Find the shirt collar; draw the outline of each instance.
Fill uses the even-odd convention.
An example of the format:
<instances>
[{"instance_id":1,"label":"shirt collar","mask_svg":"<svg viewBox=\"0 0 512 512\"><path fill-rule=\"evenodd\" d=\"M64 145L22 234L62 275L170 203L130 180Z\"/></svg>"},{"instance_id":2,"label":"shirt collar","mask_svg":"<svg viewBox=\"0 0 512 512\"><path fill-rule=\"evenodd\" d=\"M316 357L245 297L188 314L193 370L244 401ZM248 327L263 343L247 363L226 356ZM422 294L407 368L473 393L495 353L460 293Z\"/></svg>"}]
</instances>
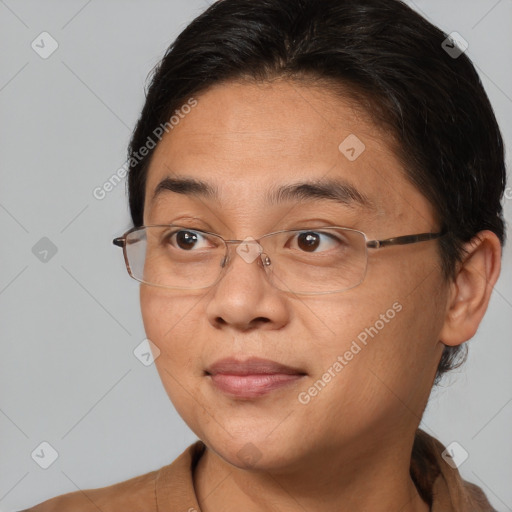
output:
<instances>
[{"instance_id":1,"label":"shirt collar","mask_svg":"<svg viewBox=\"0 0 512 512\"><path fill-rule=\"evenodd\" d=\"M445 447L436 439L418 428L415 438L411 461L411 475L421 496L431 507L431 512L496 512L491 506L480 488L463 480L460 475L458 469L449 465L442 457ZM166 512L170 510L182 512L201 512L194 487L193 478L193 472L206 447L202 441L198 440L187 448L173 463L162 468L158 473L155 484L156 503L158 512Z\"/></svg>"}]
</instances>

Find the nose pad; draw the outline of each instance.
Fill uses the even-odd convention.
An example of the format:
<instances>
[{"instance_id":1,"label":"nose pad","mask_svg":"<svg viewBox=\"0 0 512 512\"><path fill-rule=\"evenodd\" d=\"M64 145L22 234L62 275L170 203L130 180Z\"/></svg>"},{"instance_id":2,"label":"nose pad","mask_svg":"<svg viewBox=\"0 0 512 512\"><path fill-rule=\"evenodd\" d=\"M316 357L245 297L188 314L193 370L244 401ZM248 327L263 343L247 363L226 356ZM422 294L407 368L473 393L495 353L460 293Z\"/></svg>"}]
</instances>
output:
<instances>
[{"instance_id":1,"label":"nose pad","mask_svg":"<svg viewBox=\"0 0 512 512\"><path fill-rule=\"evenodd\" d=\"M252 251L257 250L256 254L254 254L249 257L246 251L238 252L238 253L246 263L251 263L256 261L257 265L261 267L265 272L267 276L271 283L273 283L273 271L272 262L269 256L263 251L263 247L258 243L251 243ZM222 258L220 265L221 269L221 273L217 279L220 279L225 270L229 265L232 259L232 255L230 251Z\"/></svg>"},{"instance_id":2,"label":"nose pad","mask_svg":"<svg viewBox=\"0 0 512 512\"><path fill-rule=\"evenodd\" d=\"M265 253L261 253L260 257L261 259L261 261L264 267L270 267L271 263L272 263L269 256Z\"/></svg>"}]
</instances>

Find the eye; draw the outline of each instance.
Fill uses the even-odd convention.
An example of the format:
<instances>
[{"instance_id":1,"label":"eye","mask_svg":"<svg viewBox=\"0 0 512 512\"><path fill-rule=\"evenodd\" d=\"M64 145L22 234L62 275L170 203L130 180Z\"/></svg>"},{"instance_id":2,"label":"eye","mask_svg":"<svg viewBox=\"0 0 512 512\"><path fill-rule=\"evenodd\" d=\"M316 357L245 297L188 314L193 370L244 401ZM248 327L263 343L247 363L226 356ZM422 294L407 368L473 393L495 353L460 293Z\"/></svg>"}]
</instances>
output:
<instances>
[{"instance_id":1,"label":"eye","mask_svg":"<svg viewBox=\"0 0 512 512\"><path fill-rule=\"evenodd\" d=\"M168 234L165 238L165 242L170 244L183 250L188 251L195 249L202 249L210 247L206 236L197 231L187 230L179 230Z\"/></svg>"},{"instance_id":2,"label":"eye","mask_svg":"<svg viewBox=\"0 0 512 512\"><path fill-rule=\"evenodd\" d=\"M312 231L304 231L299 233L298 233L294 240L298 249L305 252L321 252L336 248L345 243L345 241L332 234ZM292 244L292 248L295 248L295 244ZM317 251L320 246L321 251Z\"/></svg>"}]
</instances>

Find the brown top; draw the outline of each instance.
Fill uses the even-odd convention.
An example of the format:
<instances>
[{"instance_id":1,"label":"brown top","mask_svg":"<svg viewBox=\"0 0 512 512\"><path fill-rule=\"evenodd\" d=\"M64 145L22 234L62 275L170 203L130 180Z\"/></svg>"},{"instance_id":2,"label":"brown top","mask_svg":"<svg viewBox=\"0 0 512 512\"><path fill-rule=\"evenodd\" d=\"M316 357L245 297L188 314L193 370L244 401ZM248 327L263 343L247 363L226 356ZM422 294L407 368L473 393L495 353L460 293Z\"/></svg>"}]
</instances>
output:
<instances>
[{"instance_id":1,"label":"brown top","mask_svg":"<svg viewBox=\"0 0 512 512\"><path fill-rule=\"evenodd\" d=\"M152 472L106 487L73 492L56 497L20 512L200 512L193 484L193 471L205 448L203 441L198 441L191 445L175 460L170 464ZM441 455L445 448L439 441L418 429L415 440L411 462L411 475L422 497L431 507L431 512L496 512L489 503L482 490L475 485L462 480L458 470L453 468L442 459Z\"/></svg>"}]
</instances>

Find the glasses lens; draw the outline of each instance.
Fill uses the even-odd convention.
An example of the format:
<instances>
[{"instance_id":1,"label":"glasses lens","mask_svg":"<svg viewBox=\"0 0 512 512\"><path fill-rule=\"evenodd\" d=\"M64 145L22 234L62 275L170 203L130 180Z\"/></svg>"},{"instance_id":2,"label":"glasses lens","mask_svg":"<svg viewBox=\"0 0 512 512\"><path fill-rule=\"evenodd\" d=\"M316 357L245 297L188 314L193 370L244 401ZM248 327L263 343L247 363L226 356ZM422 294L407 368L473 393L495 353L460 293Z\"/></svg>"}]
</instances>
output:
<instances>
[{"instance_id":1,"label":"glasses lens","mask_svg":"<svg viewBox=\"0 0 512 512\"><path fill-rule=\"evenodd\" d=\"M332 293L353 288L362 282L366 273L367 259L366 239L363 233L347 228L323 228L307 230L290 230L263 236L260 242L263 247L263 259L268 262L264 267L270 280L276 288L294 293L313 294ZM213 285L219 278L226 253L226 245L221 237L179 226L151 226L138 229L128 234L125 247L130 276L147 284L176 289L200 289Z\"/></svg>"},{"instance_id":2,"label":"glasses lens","mask_svg":"<svg viewBox=\"0 0 512 512\"><path fill-rule=\"evenodd\" d=\"M225 245L222 239L217 236L179 226L150 226L133 231L127 235L126 250L130 275L137 280L149 284L168 288L185 289L196 289L210 286L215 283L222 269L221 264L225 255Z\"/></svg>"},{"instance_id":3,"label":"glasses lens","mask_svg":"<svg viewBox=\"0 0 512 512\"><path fill-rule=\"evenodd\" d=\"M361 283L366 273L367 256L366 241L364 234L356 230L335 228L324 228L312 230L297 230L281 232L263 238L261 242L264 246L264 250L271 260L270 276L274 286L282 290L308 294L319 294L346 290L354 287Z\"/></svg>"}]
</instances>

